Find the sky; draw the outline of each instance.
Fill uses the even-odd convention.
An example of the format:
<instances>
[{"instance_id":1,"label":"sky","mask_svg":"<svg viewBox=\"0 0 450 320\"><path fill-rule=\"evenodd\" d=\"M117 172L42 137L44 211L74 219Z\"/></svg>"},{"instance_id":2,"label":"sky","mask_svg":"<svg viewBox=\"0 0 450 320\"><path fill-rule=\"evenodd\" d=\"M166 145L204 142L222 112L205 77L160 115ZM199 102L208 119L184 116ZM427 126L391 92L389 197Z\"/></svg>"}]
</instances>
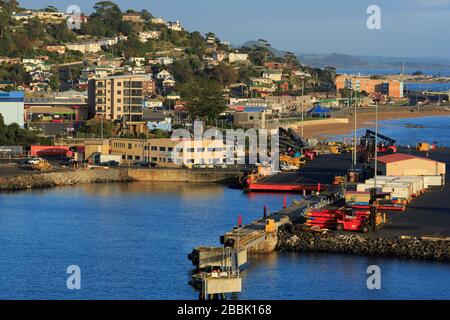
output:
<instances>
[{"instance_id":1,"label":"sky","mask_svg":"<svg viewBox=\"0 0 450 320\"><path fill-rule=\"evenodd\" d=\"M298 53L338 53L358 55L404 57L450 57L450 0L114 0L123 9L146 9L156 16L171 20L179 20L188 31L213 32L222 40L238 45L250 40L264 39L270 42L273 47ZM19 0L22 7L39 9L52 4L64 12L69 5L75 4L79 6L83 12L91 13L93 5L99 1L83 0ZM369 30L366 22L370 15L366 9L371 5L378 5L381 13L381 29Z\"/></svg>"}]
</instances>

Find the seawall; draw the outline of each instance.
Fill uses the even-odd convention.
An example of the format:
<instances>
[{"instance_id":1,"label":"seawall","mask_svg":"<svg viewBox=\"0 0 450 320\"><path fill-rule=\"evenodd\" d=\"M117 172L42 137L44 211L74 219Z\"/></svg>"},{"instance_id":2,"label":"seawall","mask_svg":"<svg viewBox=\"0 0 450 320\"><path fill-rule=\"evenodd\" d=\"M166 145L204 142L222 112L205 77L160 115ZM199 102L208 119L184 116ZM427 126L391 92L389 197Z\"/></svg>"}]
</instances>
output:
<instances>
[{"instance_id":1,"label":"seawall","mask_svg":"<svg viewBox=\"0 0 450 320\"><path fill-rule=\"evenodd\" d=\"M356 255L386 257L406 258L410 259L440 261L450 261L449 241L432 241L392 238L380 238L370 237L360 234L343 234L331 232L305 232L297 229L292 225L279 229L277 250L292 252L315 252Z\"/></svg>"},{"instance_id":2,"label":"seawall","mask_svg":"<svg viewBox=\"0 0 450 320\"><path fill-rule=\"evenodd\" d=\"M0 190L18 190L38 188L44 188L90 183L109 183L130 181L126 171L115 169L99 169L91 170L85 169L87 170L68 171L37 173L28 173L11 176L0 176Z\"/></svg>"},{"instance_id":3,"label":"seawall","mask_svg":"<svg viewBox=\"0 0 450 320\"><path fill-rule=\"evenodd\" d=\"M0 176L0 190L20 190L38 188L44 188L92 183L112 183L138 181L200 183L233 183L237 182L241 172L219 171L199 171L193 171L181 169L146 169L124 168L117 169L113 168L108 169L102 168L95 169L81 169L73 171L69 170L65 171L39 173L37 172L24 173L7 176Z\"/></svg>"},{"instance_id":4,"label":"seawall","mask_svg":"<svg viewBox=\"0 0 450 320\"><path fill-rule=\"evenodd\" d=\"M201 183L232 183L237 182L238 177L242 175L240 171L230 171L200 170L172 169L144 169L130 168L127 172L131 180L138 181L146 181L169 182L178 182Z\"/></svg>"}]
</instances>

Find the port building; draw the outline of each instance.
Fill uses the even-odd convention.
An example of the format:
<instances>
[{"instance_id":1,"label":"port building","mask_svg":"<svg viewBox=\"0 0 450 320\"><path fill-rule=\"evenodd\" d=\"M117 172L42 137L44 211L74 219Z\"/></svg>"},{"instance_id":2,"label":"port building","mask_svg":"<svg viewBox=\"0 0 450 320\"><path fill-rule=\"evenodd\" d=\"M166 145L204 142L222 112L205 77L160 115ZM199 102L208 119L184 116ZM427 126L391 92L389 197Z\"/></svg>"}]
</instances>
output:
<instances>
[{"instance_id":1,"label":"port building","mask_svg":"<svg viewBox=\"0 0 450 320\"><path fill-rule=\"evenodd\" d=\"M386 176L432 176L445 175L446 169L445 163L426 158L414 156L407 154L398 153L378 157L378 169L377 167L378 174Z\"/></svg>"},{"instance_id":2,"label":"port building","mask_svg":"<svg viewBox=\"0 0 450 320\"><path fill-rule=\"evenodd\" d=\"M5 124L9 125L13 123L17 123L20 127L24 128L24 93L19 91L15 92L0 92L0 113L3 117Z\"/></svg>"},{"instance_id":3,"label":"port building","mask_svg":"<svg viewBox=\"0 0 450 320\"><path fill-rule=\"evenodd\" d=\"M110 141L110 153L114 155L120 155L122 159L122 163L129 164L140 162L151 162L156 163L162 167L180 167L183 165L192 165L196 164L203 165L216 165L223 164L226 151L225 145L222 141L210 140L203 140L160 138L147 140L143 139L135 139L113 138Z\"/></svg>"}]
</instances>

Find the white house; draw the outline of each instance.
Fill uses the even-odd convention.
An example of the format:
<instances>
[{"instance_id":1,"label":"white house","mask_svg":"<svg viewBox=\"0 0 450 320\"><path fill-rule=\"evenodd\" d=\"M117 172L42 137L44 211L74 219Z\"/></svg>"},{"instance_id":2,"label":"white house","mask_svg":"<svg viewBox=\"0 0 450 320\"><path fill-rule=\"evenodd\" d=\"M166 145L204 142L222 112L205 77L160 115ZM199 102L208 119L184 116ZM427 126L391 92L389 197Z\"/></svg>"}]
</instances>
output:
<instances>
[{"instance_id":1,"label":"white house","mask_svg":"<svg viewBox=\"0 0 450 320\"><path fill-rule=\"evenodd\" d=\"M144 43L148 41L150 39L159 39L160 35L161 35L161 31L143 31L138 34L139 40Z\"/></svg>"},{"instance_id":2,"label":"white house","mask_svg":"<svg viewBox=\"0 0 450 320\"><path fill-rule=\"evenodd\" d=\"M267 78L272 80L273 81L281 81L282 79L282 71L278 70L265 70L263 73L263 78Z\"/></svg>"},{"instance_id":3,"label":"white house","mask_svg":"<svg viewBox=\"0 0 450 320\"><path fill-rule=\"evenodd\" d=\"M164 65L169 65L173 64L174 60L172 58L168 57L159 57L154 60L157 60L159 64Z\"/></svg>"},{"instance_id":4,"label":"white house","mask_svg":"<svg viewBox=\"0 0 450 320\"><path fill-rule=\"evenodd\" d=\"M177 31L183 31L183 28L180 22L178 20L176 21L170 21L166 23L166 25L170 30Z\"/></svg>"},{"instance_id":5,"label":"white house","mask_svg":"<svg viewBox=\"0 0 450 320\"><path fill-rule=\"evenodd\" d=\"M239 62L247 62L248 60L248 54L244 53L230 53L228 56L229 61L230 63Z\"/></svg>"}]
</instances>

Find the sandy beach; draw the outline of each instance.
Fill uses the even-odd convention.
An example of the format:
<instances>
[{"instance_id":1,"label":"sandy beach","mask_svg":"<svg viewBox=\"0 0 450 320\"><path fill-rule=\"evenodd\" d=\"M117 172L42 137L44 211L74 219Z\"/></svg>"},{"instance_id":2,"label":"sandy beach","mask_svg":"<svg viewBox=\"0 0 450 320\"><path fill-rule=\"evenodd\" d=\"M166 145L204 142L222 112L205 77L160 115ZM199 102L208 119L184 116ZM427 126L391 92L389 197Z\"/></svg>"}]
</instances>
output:
<instances>
[{"instance_id":1,"label":"sandy beach","mask_svg":"<svg viewBox=\"0 0 450 320\"><path fill-rule=\"evenodd\" d=\"M328 124L308 125L304 127L304 134L306 138L335 135L350 134L354 129L354 118L350 116L348 124ZM450 116L450 111L438 111L435 110L431 111L412 112L408 111L398 111L378 112L378 120L400 119L405 118L415 118L432 116L445 115ZM362 113L357 116L357 128L363 128L372 125L375 120L375 113Z\"/></svg>"}]
</instances>

